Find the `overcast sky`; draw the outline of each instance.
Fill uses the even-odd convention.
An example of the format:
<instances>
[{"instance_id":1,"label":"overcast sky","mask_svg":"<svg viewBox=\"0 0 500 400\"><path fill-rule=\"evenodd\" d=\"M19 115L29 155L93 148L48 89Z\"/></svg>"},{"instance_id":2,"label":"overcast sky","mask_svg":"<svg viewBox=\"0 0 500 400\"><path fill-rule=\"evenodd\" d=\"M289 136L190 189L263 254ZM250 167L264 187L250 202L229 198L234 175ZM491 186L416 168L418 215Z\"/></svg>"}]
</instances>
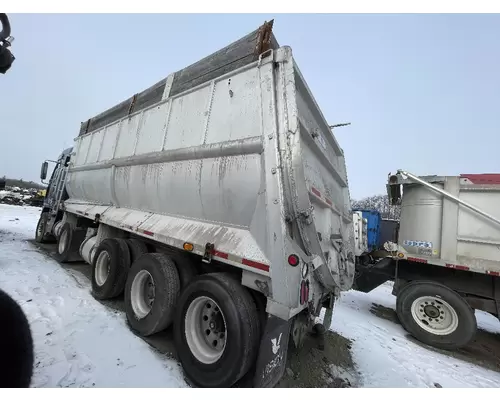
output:
<instances>
[{"instance_id":1,"label":"overcast sky","mask_svg":"<svg viewBox=\"0 0 500 400\"><path fill-rule=\"evenodd\" d=\"M257 28L265 20L275 18L274 32L280 44L292 46L298 64L324 114L330 123L352 122L351 126L337 129L336 136L346 155L351 196L356 199L384 192L387 174L401 168L420 175L500 172L500 15L164 15L11 15L12 35L16 38L13 47L16 60L11 70L0 78L0 175L38 181L40 165L46 158L55 159L62 149L72 145L81 122L142 90L173 72L194 62Z\"/></svg>"}]
</instances>

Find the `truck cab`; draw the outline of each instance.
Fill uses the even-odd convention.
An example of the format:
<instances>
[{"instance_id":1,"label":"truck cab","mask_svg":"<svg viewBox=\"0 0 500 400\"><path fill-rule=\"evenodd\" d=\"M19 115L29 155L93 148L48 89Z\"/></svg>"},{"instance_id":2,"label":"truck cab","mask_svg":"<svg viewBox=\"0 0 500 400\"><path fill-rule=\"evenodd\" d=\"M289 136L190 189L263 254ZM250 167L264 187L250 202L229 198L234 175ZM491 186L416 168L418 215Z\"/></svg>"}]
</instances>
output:
<instances>
[{"instance_id":1,"label":"truck cab","mask_svg":"<svg viewBox=\"0 0 500 400\"><path fill-rule=\"evenodd\" d=\"M47 177L49 163L54 163L55 165L48 183L45 197L42 208L42 212L36 230L36 240L40 243L54 241L56 237L54 229L58 222L62 220L63 213L61 208L62 202L68 198L68 194L65 185L65 179L70 160L73 147L64 150L59 156L57 161L47 160L42 163L40 178L43 183Z\"/></svg>"}]
</instances>

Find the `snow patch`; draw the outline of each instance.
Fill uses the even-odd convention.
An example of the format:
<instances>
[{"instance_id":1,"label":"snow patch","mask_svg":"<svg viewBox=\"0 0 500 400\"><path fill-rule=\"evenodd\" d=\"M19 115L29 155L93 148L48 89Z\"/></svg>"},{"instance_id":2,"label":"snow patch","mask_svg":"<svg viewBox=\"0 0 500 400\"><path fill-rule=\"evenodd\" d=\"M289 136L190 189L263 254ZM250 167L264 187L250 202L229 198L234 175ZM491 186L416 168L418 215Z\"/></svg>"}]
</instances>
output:
<instances>
[{"instance_id":1,"label":"snow patch","mask_svg":"<svg viewBox=\"0 0 500 400\"><path fill-rule=\"evenodd\" d=\"M353 340L352 348L354 361L362 380L361 386L393 388L408 387L435 387L435 383L445 387L498 387L500 380L500 374L422 347L407 338L407 332L398 324L379 318L370 312L373 303L394 309L396 300L392 293L392 285L388 282L367 294L352 290L343 294L334 311L331 329L347 338ZM478 326L483 329L500 329L499 322L491 320L487 314L478 312Z\"/></svg>"},{"instance_id":2,"label":"snow patch","mask_svg":"<svg viewBox=\"0 0 500 400\"><path fill-rule=\"evenodd\" d=\"M7 292L20 304L30 321L35 347L35 368L32 387L187 387L178 363L159 353L130 331L123 313L111 310L97 302L90 293L90 282L82 277L75 281L75 276L54 261L38 252L25 240L33 238L40 213L40 208L0 205L0 288Z\"/></svg>"}]
</instances>

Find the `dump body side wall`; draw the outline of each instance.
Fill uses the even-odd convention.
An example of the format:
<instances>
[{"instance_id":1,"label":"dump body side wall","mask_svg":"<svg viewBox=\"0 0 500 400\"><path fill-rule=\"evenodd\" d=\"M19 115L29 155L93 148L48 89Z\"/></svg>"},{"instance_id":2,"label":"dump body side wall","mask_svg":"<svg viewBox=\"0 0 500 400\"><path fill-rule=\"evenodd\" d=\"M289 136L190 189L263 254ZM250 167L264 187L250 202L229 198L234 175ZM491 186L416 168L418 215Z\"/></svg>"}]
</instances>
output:
<instances>
[{"instance_id":1,"label":"dump body side wall","mask_svg":"<svg viewBox=\"0 0 500 400\"><path fill-rule=\"evenodd\" d=\"M266 255L270 251L267 239L265 199L266 183L263 171L263 157L261 103L259 99L259 69L252 65L236 73L205 84L196 89L177 95L90 134L77 138L77 150L68 181L69 192L72 199L89 203L111 205L125 209L149 212L181 219L206 222L220 228L211 234L226 243L220 250L230 253L245 251L241 256L268 263ZM240 248L241 236L221 238L229 227L244 231L251 231L254 243L244 250ZM200 228L199 236L205 236L207 230Z\"/></svg>"},{"instance_id":2,"label":"dump body side wall","mask_svg":"<svg viewBox=\"0 0 500 400\"><path fill-rule=\"evenodd\" d=\"M419 184L404 184L403 191L399 243L408 253L424 257L432 262L446 266L494 275L500 274L500 224L486 218L460 204L454 200L445 198L441 195ZM500 220L500 184L476 184L465 178L457 177L444 177L439 180L434 179L433 185L443 189L452 195L474 206Z\"/></svg>"}]
</instances>

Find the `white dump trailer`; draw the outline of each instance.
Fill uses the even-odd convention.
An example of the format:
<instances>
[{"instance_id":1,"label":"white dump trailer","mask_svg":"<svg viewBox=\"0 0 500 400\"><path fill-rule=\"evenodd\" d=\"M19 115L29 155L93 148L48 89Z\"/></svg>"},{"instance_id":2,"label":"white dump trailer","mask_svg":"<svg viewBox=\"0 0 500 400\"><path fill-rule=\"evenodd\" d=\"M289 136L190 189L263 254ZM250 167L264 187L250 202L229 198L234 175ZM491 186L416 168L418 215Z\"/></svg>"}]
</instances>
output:
<instances>
[{"instance_id":1,"label":"white dump trailer","mask_svg":"<svg viewBox=\"0 0 500 400\"><path fill-rule=\"evenodd\" d=\"M465 346L473 339L477 328L474 309L482 310L500 317L500 174L465 174L458 176L430 176L420 177L405 171L400 171L394 175L390 175L387 187L390 203L401 207L400 223L397 243L389 242L385 244L387 258L382 258L376 265L357 266L358 277L355 286L367 292L388 279L395 280L394 293L397 297L397 314L403 326L422 342L445 349L451 349Z\"/></svg>"},{"instance_id":2,"label":"white dump trailer","mask_svg":"<svg viewBox=\"0 0 500 400\"><path fill-rule=\"evenodd\" d=\"M354 273L354 245L349 190L343 153L296 64L290 46L279 47L271 31L272 24L266 23L261 28L218 52L170 76L119 105L83 123L70 156L65 153L58 162L51 184L54 188L62 178L66 191L48 190L57 198L44 209L37 232L38 241L58 237L58 252L61 262L81 258L92 265L92 287L95 298L108 299L124 292L127 317L132 329L141 335L150 335L173 326L177 351L187 377L197 386L231 386L250 371L255 373L254 386L273 386L283 374L289 335L299 345L306 329L325 306L328 310L325 324L329 324L333 303L340 291L351 289Z\"/></svg>"}]
</instances>

